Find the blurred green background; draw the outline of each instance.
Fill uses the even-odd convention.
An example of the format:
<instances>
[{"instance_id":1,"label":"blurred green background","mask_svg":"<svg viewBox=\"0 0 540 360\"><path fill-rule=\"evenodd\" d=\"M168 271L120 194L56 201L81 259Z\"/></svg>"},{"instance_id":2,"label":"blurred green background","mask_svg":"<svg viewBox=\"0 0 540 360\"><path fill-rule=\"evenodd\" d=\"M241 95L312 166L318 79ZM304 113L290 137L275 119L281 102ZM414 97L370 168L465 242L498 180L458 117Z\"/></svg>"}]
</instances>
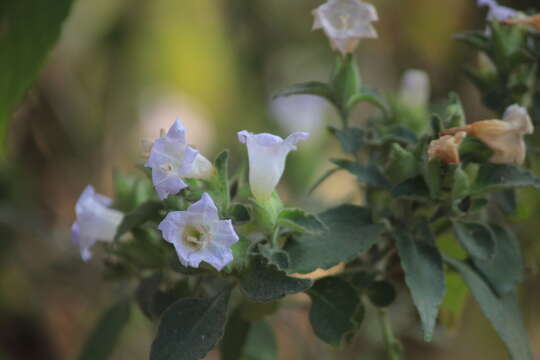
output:
<instances>
[{"instance_id":1,"label":"blurred green background","mask_svg":"<svg viewBox=\"0 0 540 360\"><path fill-rule=\"evenodd\" d=\"M311 11L322 2L312 0L76 0L61 36L39 77L10 120L8 130L8 155L0 171L0 359L74 359L99 313L124 289L102 279L100 260L83 263L69 239L69 229L74 217L74 203L87 182L95 185L99 192L112 196L112 171L137 172L134 165L140 161L140 140L158 138L160 128L168 128L177 116L186 124L189 141L211 159L225 146L233 151L233 164L244 162L245 154L236 139L236 131L273 132L283 136L295 130L309 130L313 137L291 156L280 192L289 202L319 208L348 200L359 201L354 182L347 174L334 177L306 200L306 184L311 184L327 167L324 160L340 150L327 137L324 127L337 119L332 109L320 101L307 97L271 101L273 92L296 81L327 80L335 58L322 31L313 32ZM459 91L470 121L486 119L492 116L481 104L479 95L461 73L461 67L474 62L476 54L452 39L454 33L484 27L485 10L477 8L474 0L374 0L381 19L376 25L380 39L363 41L357 53L364 83L389 95L398 91L403 71L413 68L426 70L431 79L431 101L445 99L449 91ZM506 359L504 349L472 300L465 309L463 318L449 328L440 328L432 345L424 343L406 290L402 288L391 314L410 359ZM278 334L281 359L384 359L377 322L370 318L362 325L364 334L347 350L332 349L316 339L308 323L305 303L303 298L284 308L271 320ZM540 318L537 305L540 299L536 273L537 251L530 235L525 242L529 274L522 296L526 323L535 349L540 354ZM146 359L154 329L138 312L132 319L112 359ZM530 219L520 230L524 236L538 230L535 211L521 211ZM353 116L360 123L376 110L365 104ZM510 6L523 10L536 5L537 0L505 2Z\"/></svg>"}]
</instances>

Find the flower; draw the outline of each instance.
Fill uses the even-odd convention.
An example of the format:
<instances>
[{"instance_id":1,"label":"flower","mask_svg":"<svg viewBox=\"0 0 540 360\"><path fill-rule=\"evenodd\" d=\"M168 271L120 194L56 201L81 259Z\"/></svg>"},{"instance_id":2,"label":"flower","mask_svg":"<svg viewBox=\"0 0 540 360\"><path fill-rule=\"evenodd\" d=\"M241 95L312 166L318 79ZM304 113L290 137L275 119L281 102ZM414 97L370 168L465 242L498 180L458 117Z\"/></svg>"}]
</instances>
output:
<instances>
[{"instance_id":1,"label":"flower","mask_svg":"<svg viewBox=\"0 0 540 360\"><path fill-rule=\"evenodd\" d=\"M187 211L176 211L168 213L164 220L160 223L158 227L166 241L174 245L180 261L183 266L198 267L201 261L205 261L219 271L233 260L231 246L239 240L230 220L219 220L218 211L212 199L208 194L204 193L200 200L188 207Z\"/></svg>"},{"instance_id":2,"label":"flower","mask_svg":"<svg viewBox=\"0 0 540 360\"><path fill-rule=\"evenodd\" d=\"M376 9L372 4L366 3L360 0L328 0L328 2L320 6L313 11L315 19L313 29L322 29L330 40L333 48L338 50L343 54L352 53L358 45L360 38L377 38L377 33L371 23L378 20L378 15Z\"/></svg>"},{"instance_id":3,"label":"flower","mask_svg":"<svg viewBox=\"0 0 540 360\"><path fill-rule=\"evenodd\" d=\"M412 108L425 108L429 102L430 92L430 79L428 75L425 71L414 69L409 69L402 75L399 96L399 97L403 103Z\"/></svg>"},{"instance_id":4,"label":"flower","mask_svg":"<svg viewBox=\"0 0 540 360\"><path fill-rule=\"evenodd\" d=\"M445 135L436 140L431 141L428 150L428 161L436 158L448 164L453 163L460 163L459 148L463 140L467 135L467 133L463 131L458 131L454 136L450 135Z\"/></svg>"},{"instance_id":5,"label":"flower","mask_svg":"<svg viewBox=\"0 0 540 360\"><path fill-rule=\"evenodd\" d=\"M477 0L478 6L485 6L489 8L487 16L487 20L491 21L494 20L502 21L510 18L518 16L520 14L517 10L507 7L499 5L496 0Z\"/></svg>"},{"instance_id":6,"label":"flower","mask_svg":"<svg viewBox=\"0 0 540 360\"><path fill-rule=\"evenodd\" d=\"M84 261L88 261L91 257L90 249L98 240L109 242L113 241L118 227L122 221L124 216L121 212L110 208L111 200L108 198L95 192L94 188L89 184L81 194L75 206L76 216L76 220L72 226L71 236L72 240L80 249L81 256Z\"/></svg>"},{"instance_id":7,"label":"flower","mask_svg":"<svg viewBox=\"0 0 540 360\"><path fill-rule=\"evenodd\" d=\"M164 136L155 141L151 148L148 160L144 166L152 168L152 181L161 200L165 199L168 195L175 194L188 186L181 178L188 178L205 179L210 177L213 173L213 166L209 161L196 150L186 144L185 129L178 119L175 122Z\"/></svg>"},{"instance_id":8,"label":"flower","mask_svg":"<svg viewBox=\"0 0 540 360\"><path fill-rule=\"evenodd\" d=\"M464 131L477 138L489 147L494 152L489 162L502 164L509 163L523 164L526 154L526 145L523 139L524 135L534 133L534 128L531 119L526 109L518 105L514 104L508 108L505 112L502 120L488 120L480 121L467 125L442 131L441 135L453 134L462 131Z\"/></svg>"},{"instance_id":9,"label":"flower","mask_svg":"<svg viewBox=\"0 0 540 360\"><path fill-rule=\"evenodd\" d=\"M289 132L305 131L311 134L311 138L318 138L323 135L325 129L324 122L324 118L328 111L328 103L320 97L311 95L297 95L288 97L279 97L273 100L270 107L280 127Z\"/></svg>"},{"instance_id":10,"label":"flower","mask_svg":"<svg viewBox=\"0 0 540 360\"><path fill-rule=\"evenodd\" d=\"M296 144L301 141L306 140L310 135L305 132L296 132L291 134L284 140L278 136L266 133L254 134L244 130L238 133L238 138L240 142L246 144L248 149L249 165L249 181L251 190L256 199L261 201L268 200L271 196L283 173L285 166L286 157L291 150L296 150Z\"/></svg>"},{"instance_id":11,"label":"flower","mask_svg":"<svg viewBox=\"0 0 540 360\"><path fill-rule=\"evenodd\" d=\"M508 25L523 24L529 25L539 31L540 31L540 14L536 14L536 15L525 17L516 18L508 19L503 20L503 23Z\"/></svg>"}]
</instances>

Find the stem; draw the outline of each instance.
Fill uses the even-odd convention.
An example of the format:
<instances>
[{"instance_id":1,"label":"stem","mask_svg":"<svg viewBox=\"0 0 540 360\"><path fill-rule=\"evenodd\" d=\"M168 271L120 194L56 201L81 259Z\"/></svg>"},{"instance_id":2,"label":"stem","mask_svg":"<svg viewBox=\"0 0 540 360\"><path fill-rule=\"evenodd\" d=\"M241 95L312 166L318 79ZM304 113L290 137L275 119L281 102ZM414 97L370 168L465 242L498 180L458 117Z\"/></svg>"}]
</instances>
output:
<instances>
[{"instance_id":1,"label":"stem","mask_svg":"<svg viewBox=\"0 0 540 360\"><path fill-rule=\"evenodd\" d=\"M280 228L280 226L276 225L273 232L271 241L272 245L272 248L276 248L275 249L279 248L278 239L279 232Z\"/></svg>"},{"instance_id":2,"label":"stem","mask_svg":"<svg viewBox=\"0 0 540 360\"><path fill-rule=\"evenodd\" d=\"M401 345L398 340L394 336L391 323L386 310L379 307L378 312L378 316L381 326L383 338L388 357L388 360L401 360Z\"/></svg>"}]
</instances>

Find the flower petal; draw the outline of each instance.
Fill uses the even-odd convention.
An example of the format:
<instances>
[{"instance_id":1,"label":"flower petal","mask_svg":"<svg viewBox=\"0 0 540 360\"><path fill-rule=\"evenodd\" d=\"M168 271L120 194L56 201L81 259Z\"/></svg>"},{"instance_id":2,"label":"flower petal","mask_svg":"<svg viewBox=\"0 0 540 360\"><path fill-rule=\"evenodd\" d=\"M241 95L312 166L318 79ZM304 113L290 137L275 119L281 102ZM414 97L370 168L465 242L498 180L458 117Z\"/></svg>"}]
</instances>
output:
<instances>
[{"instance_id":1,"label":"flower petal","mask_svg":"<svg viewBox=\"0 0 540 360\"><path fill-rule=\"evenodd\" d=\"M214 229L213 238L215 242L226 246L230 246L239 241L239 238L234 229L231 220L220 220Z\"/></svg>"},{"instance_id":2,"label":"flower petal","mask_svg":"<svg viewBox=\"0 0 540 360\"><path fill-rule=\"evenodd\" d=\"M219 221L218 209L212 199L208 193L203 193L201 199L189 206L187 211L193 216L200 217L200 224L213 224Z\"/></svg>"}]
</instances>

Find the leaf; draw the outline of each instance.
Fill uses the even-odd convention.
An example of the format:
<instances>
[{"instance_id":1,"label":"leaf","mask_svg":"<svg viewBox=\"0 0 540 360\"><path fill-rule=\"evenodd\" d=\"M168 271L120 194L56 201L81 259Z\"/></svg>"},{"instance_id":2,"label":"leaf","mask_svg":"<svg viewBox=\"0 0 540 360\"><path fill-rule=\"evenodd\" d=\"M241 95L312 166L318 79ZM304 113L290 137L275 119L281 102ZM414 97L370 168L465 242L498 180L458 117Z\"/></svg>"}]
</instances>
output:
<instances>
[{"instance_id":1,"label":"leaf","mask_svg":"<svg viewBox=\"0 0 540 360\"><path fill-rule=\"evenodd\" d=\"M363 147L364 143L365 134L364 130L359 128L349 127L342 130L333 127L329 127L330 131L339 141L342 147L345 152L353 154L359 151Z\"/></svg>"},{"instance_id":2,"label":"leaf","mask_svg":"<svg viewBox=\"0 0 540 360\"><path fill-rule=\"evenodd\" d=\"M276 338L272 329L268 322L263 320L252 323L244 349L244 353L241 360L278 360L278 348Z\"/></svg>"},{"instance_id":3,"label":"leaf","mask_svg":"<svg viewBox=\"0 0 540 360\"><path fill-rule=\"evenodd\" d=\"M485 278L496 292L500 295L508 293L514 290L517 284L522 280L523 274L523 268L522 257L519 243L513 234L509 230L497 225L491 225L491 229L496 243L497 250L493 258L486 261L479 259L473 259L474 264L479 271Z\"/></svg>"},{"instance_id":4,"label":"leaf","mask_svg":"<svg viewBox=\"0 0 540 360\"><path fill-rule=\"evenodd\" d=\"M289 266L290 261L287 253L281 249L271 248L267 246L261 244L257 247L260 253L268 262L270 264L277 266L278 269L285 271Z\"/></svg>"},{"instance_id":5,"label":"leaf","mask_svg":"<svg viewBox=\"0 0 540 360\"><path fill-rule=\"evenodd\" d=\"M159 317L168 307L180 298L187 295L189 289L187 279L185 279L177 283L172 287L165 290L160 289L162 277L161 273L144 279L140 283L135 293L136 300L143 313L150 319L152 320Z\"/></svg>"},{"instance_id":6,"label":"leaf","mask_svg":"<svg viewBox=\"0 0 540 360\"><path fill-rule=\"evenodd\" d=\"M471 195L475 195L490 191L502 189L521 187L532 187L540 189L540 179L527 169L513 165L491 164L482 164L479 170L475 181L472 185L470 191Z\"/></svg>"},{"instance_id":7,"label":"leaf","mask_svg":"<svg viewBox=\"0 0 540 360\"><path fill-rule=\"evenodd\" d=\"M371 302L376 306L381 307L386 307L392 304L395 300L397 295L396 291L394 287L390 282L386 281L375 281L370 284L367 288L366 293Z\"/></svg>"},{"instance_id":8,"label":"leaf","mask_svg":"<svg viewBox=\"0 0 540 360\"><path fill-rule=\"evenodd\" d=\"M121 334L129 320L131 309L131 302L123 300L117 303L102 314L83 347L78 359L81 360L104 360L109 358L112 354L114 349L117 344Z\"/></svg>"},{"instance_id":9,"label":"leaf","mask_svg":"<svg viewBox=\"0 0 540 360\"><path fill-rule=\"evenodd\" d=\"M470 184L469 177L467 173L462 168L461 164L459 164L453 168L453 174L452 198L452 200L456 201L461 199L467 196L469 190Z\"/></svg>"},{"instance_id":10,"label":"leaf","mask_svg":"<svg viewBox=\"0 0 540 360\"><path fill-rule=\"evenodd\" d=\"M234 204L230 209L229 214L235 224L240 224L248 222L252 219L250 214L249 207L243 204Z\"/></svg>"},{"instance_id":11,"label":"leaf","mask_svg":"<svg viewBox=\"0 0 540 360\"><path fill-rule=\"evenodd\" d=\"M418 161L414 155L414 154L407 150L397 143L393 143L391 146L391 150L385 171L386 175L391 181L394 184L398 184L419 174L419 166Z\"/></svg>"},{"instance_id":12,"label":"leaf","mask_svg":"<svg viewBox=\"0 0 540 360\"><path fill-rule=\"evenodd\" d=\"M464 110L459 95L453 92L449 94L449 99L446 111L445 128L450 128L462 126L466 124L466 120Z\"/></svg>"},{"instance_id":13,"label":"leaf","mask_svg":"<svg viewBox=\"0 0 540 360\"><path fill-rule=\"evenodd\" d=\"M422 175L417 177L406 180L404 182L397 185L392 189L391 193L393 197L397 199L400 198L410 199L417 200L425 200L429 199L430 194L427 186Z\"/></svg>"},{"instance_id":14,"label":"leaf","mask_svg":"<svg viewBox=\"0 0 540 360\"><path fill-rule=\"evenodd\" d=\"M290 228L292 230L297 231L302 233L311 232L319 232L324 230L324 224L314 215L308 213L301 209L293 208L286 208L281 210L277 218L277 223L278 225Z\"/></svg>"},{"instance_id":15,"label":"leaf","mask_svg":"<svg viewBox=\"0 0 540 360\"><path fill-rule=\"evenodd\" d=\"M240 275L240 285L242 290L249 299L259 302L266 302L279 299L291 294L301 292L312 286L312 280L308 279L303 279L287 276L285 272L278 270L275 266L268 264L266 260L261 256L255 256L252 260L250 267Z\"/></svg>"},{"instance_id":16,"label":"leaf","mask_svg":"<svg viewBox=\"0 0 540 360\"><path fill-rule=\"evenodd\" d=\"M216 203L222 215L227 216L229 208L230 202L230 186L229 181L228 170L229 152L226 150L217 155L214 165L216 170L216 175L212 179L211 190L210 192L212 197Z\"/></svg>"},{"instance_id":17,"label":"leaf","mask_svg":"<svg viewBox=\"0 0 540 360\"><path fill-rule=\"evenodd\" d=\"M424 171L424 179L429 191L431 198L436 199L440 198L443 182L443 168L442 170L443 162L439 159L435 158L435 159L430 160L425 164Z\"/></svg>"},{"instance_id":18,"label":"leaf","mask_svg":"<svg viewBox=\"0 0 540 360\"><path fill-rule=\"evenodd\" d=\"M478 259L485 260L492 259L496 251L496 242L490 229L482 223L474 222L454 221L453 226L454 232L457 239L470 255Z\"/></svg>"},{"instance_id":19,"label":"leaf","mask_svg":"<svg viewBox=\"0 0 540 360\"><path fill-rule=\"evenodd\" d=\"M356 105L361 102L367 102L372 104L378 107L386 115L390 115L390 108L387 102L384 97L380 95L377 91L367 88L361 88L359 92L352 96L349 100L347 106L350 110Z\"/></svg>"},{"instance_id":20,"label":"leaf","mask_svg":"<svg viewBox=\"0 0 540 360\"><path fill-rule=\"evenodd\" d=\"M291 238L285 245L284 250L289 254L290 262L288 272L307 273L314 271L318 268L327 269L340 263L354 258L367 250L378 241L385 228L380 224L373 224L370 211L368 208L351 205L343 205L324 212L318 216L327 227L327 230L320 234L308 234L298 237Z\"/></svg>"},{"instance_id":21,"label":"leaf","mask_svg":"<svg viewBox=\"0 0 540 360\"><path fill-rule=\"evenodd\" d=\"M114 172L113 179L115 191L115 198L113 208L117 209L123 212L128 212L132 211L139 206L150 199L154 195L155 191L151 183L148 179L132 175L124 175L119 172Z\"/></svg>"},{"instance_id":22,"label":"leaf","mask_svg":"<svg viewBox=\"0 0 540 360\"><path fill-rule=\"evenodd\" d=\"M0 157L4 156L8 123L11 114L16 108L35 79L44 63L51 48L55 43L60 35L63 22L68 15L72 4L72 0L59 0L55 1L43 0L3 0L0 6L0 55L0 67L2 74L0 78Z\"/></svg>"},{"instance_id":23,"label":"leaf","mask_svg":"<svg viewBox=\"0 0 540 360\"><path fill-rule=\"evenodd\" d=\"M231 248L233 255L233 261L228 264L226 268L230 271L234 269L242 271L248 264L249 255L249 251L251 243L250 239L244 236L240 236L239 241L232 245Z\"/></svg>"},{"instance_id":24,"label":"leaf","mask_svg":"<svg viewBox=\"0 0 540 360\"><path fill-rule=\"evenodd\" d=\"M220 346L221 360L237 360L242 358L243 351L251 325L251 322L244 319L241 315L241 308L237 308L231 315L227 321L225 333Z\"/></svg>"},{"instance_id":25,"label":"leaf","mask_svg":"<svg viewBox=\"0 0 540 360\"><path fill-rule=\"evenodd\" d=\"M313 95L325 98L326 99L333 103L334 101L334 97L332 88L327 84L321 82L314 81L310 82L302 83L293 85L278 92L274 95L274 98L281 97L285 97L293 95Z\"/></svg>"},{"instance_id":26,"label":"leaf","mask_svg":"<svg viewBox=\"0 0 540 360\"><path fill-rule=\"evenodd\" d=\"M313 287L306 292L312 298L312 304L309 317L312 327L316 335L322 340L334 346L339 346L345 336L357 327L354 317L360 302L359 296L354 288L345 280L335 277L327 277L320 280L316 281Z\"/></svg>"},{"instance_id":27,"label":"leaf","mask_svg":"<svg viewBox=\"0 0 540 360\"><path fill-rule=\"evenodd\" d=\"M396 125L388 128L378 141L379 143L384 144L395 142L406 144L416 144L418 141L418 139L415 132L408 128L402 125Z\"/></svg>"},{"instance_id":28,"label":"leaf","mask_svg":"<svg viewBox=\"0 0 540 360\"><path fill-rule=\"evenodd\" d=\"M115 240L119 239L122 235L128 232L137 227L143 225L147 221L152 219L158 216L160 211L163 206L161 202L155 201L148 201L140 206L136 209L129 213L125 215L117 230L117 232L115 236Z\"/></svg>"},{"instance_id":29,"label":"leaf","mask_svg":"<svg viewBox=\"0 0 540 360\"><path fill-rule=\"evenodd\" d=\"M391 185L386 178L382 173L377 166L373 164L367 165L363 165L347 160L331 160L331 162L340 167L346 170L352 174L357 177L358 181L362 184L373 187L387 188Z\"/></svg>"},{"instance_id":30,"label":"leaf","mask_svg":"<svg viewBox=\"0 0 540 360\"><path fill-rule=\"evenodd\" d=\"M412 238L406 229L399 229L394 234L401 261L402 266L405 272L405 280L408 287L410 289L413 301L420 315L424 332L424 337L426 341L430 341L433 335L438 309L444 295L445 290L444 275L442 257L434 243L433 235L431 233L426 223L419 227L415 238Z\"/></svg>"},{"instance_id":31,"label":"leaf","mask_svg":"<svg viewBox=\"0 0 540 360\"><path fill-rule=\"evenodd\" d=\"M182 299L170 306L164 313L160 322L157 335L152 344L150 360L200 360L218 343L224 333L226 318L227 307L230 295L230 289L226 289L212 298L206 299Z\"/></svg>"},{"instance_id":32,"label":"leaf","mask_svg":"<svg viewBox=\"0 0 540 360\"><path fill-rule=\"evenodd\" d=\"M530 347L527 334L522 321L515 292L506 293L504 296L498 297L482 279L480 275L464 262L449 257L445 257L445 262L460 273L468 285L484 314L488 319L506 345L509 353L513 360L533 360L533 356Z\"/></svg>"}]
</instances>

